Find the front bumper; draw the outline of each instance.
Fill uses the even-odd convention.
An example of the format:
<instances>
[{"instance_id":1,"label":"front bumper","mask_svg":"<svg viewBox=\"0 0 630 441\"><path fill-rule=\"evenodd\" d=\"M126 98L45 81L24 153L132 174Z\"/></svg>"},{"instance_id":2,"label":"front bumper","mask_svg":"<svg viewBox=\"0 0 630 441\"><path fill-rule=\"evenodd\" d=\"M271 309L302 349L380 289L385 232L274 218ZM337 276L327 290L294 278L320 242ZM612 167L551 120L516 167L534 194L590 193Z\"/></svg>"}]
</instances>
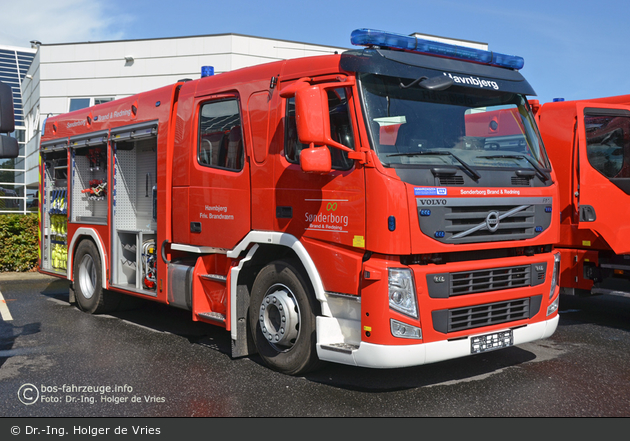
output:
<instances>
[{"instance_id":1,"label":"front bumper","mask_svg":"<svg viewBox=\"0 0 630 441\"><path fill-rule=\"evenodd\" d=\"M362 367L379 368L400 368L427 364L471 355L471 338L478 334L464 338L409 345L384 345L362 342L354 349L342 351L332 349L322 344L317 345L318 355L321 360ZM556 330L559 320L558 313L548 320L531 324L513 329L513 344L517 345L550 337ZM321 329L320 322L317 329ZM318 317L318 320L326 318Z\"/></svg>"}]
</instances>

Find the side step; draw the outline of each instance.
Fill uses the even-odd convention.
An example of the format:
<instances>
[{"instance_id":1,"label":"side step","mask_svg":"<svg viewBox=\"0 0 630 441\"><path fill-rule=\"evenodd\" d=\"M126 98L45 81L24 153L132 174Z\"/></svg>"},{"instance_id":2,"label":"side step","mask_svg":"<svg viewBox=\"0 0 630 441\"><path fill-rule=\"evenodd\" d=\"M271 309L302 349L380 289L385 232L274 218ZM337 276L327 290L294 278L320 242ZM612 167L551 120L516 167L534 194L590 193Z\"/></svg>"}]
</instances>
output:
<instances>
[{"instance_id":1,"label":"side step","mask_svg":"<svg viewBox=\"0 0 630 441\"><path fill-rule=\"evenodd\" d=\"M222 283L226 283L227 281L227 277L223 275L215 274L203 274L198 276L203 279L210 280Z\"/></svg>"},{"instance_id":2,"label":"side step","mask_svg":"<svg viewBox=\"0 0 630 441\"><path fill-rule=\"evenodd\" d=\"M355 350L359 349L359 346L345 343L333 343L329 344L323 344L319 346L323 349L338 352L347 354L351 354Z\"/></svg>"},{"instance_id":3,"label":"side step","mask_svg":"<svg viewBox=\"0 0 630 441\"><path fill-rule=\"evenodd\" d=\"M226 320L225 316L222 314L214 312L204 312L200 313L197 313L197 317L198 317L203 321L211 323L220 324L224 325Z\"/></svg>"}]
</instances>

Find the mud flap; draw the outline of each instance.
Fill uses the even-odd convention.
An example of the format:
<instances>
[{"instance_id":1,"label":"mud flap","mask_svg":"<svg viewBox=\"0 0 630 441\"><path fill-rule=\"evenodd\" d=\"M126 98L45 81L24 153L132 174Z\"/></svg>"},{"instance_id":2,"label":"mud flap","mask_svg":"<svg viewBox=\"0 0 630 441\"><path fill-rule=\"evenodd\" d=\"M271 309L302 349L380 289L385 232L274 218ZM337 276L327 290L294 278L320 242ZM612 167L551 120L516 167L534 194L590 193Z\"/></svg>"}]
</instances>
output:
<instances>
[{"instance_id":1,"label":"mud flap","mask_svg":"<svg viewBox=\"0 0 630 441\"><path fill-rule=\"evenodd\" d=\"M232 358L236 358L248 356L256 353L255 346L248 328L248 312L250 300L250 295L248 287L245 285L238 285L237 291L236 312L236 339L232 339Z\"/></svg>"}]
</instances>

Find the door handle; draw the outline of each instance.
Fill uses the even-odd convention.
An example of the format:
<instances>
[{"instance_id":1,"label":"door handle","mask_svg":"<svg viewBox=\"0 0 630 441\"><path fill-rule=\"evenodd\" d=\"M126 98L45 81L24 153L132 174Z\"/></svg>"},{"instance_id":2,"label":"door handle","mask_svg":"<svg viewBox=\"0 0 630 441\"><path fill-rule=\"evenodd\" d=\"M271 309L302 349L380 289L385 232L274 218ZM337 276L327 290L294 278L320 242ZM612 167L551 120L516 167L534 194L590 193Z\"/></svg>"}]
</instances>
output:
<instances>
[{"instance_id":1,"label":"door handle","mask_svg":"<svg viewBox=\"0 0 630 441\"><path fill-rule=\"evenodd\" d=\"M594 207L593 207L589 205L580 205L579 210L579 218L580 222L594 222L596 219L596 213Z\"/></svg>"}]
</instances>

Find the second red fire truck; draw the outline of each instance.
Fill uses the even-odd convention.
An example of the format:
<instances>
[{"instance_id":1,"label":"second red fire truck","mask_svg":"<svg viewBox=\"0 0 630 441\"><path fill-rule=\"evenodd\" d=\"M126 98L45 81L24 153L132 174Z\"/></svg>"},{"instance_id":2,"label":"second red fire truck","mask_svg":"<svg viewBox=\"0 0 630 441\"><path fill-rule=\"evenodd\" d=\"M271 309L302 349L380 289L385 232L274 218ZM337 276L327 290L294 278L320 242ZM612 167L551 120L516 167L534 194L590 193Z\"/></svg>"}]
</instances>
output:
<instances>
[{"instance_id":1,"label":"second red fire truck","mask_svg":"<svg viewBox=\"0 0 630 441\"><path fill-rule=\"evenodd\" d=\"M527 100L535 92L518 71L524 63L520 57L443 44L397 34L363 29L353 32L352 43L364 47L339 54L275 62L184 82L48 119L41 143L41 272L70 280L72 300L85 312L94 313L115 309L123 295L140 296L190 311L192 319L221 326L230 333L234 358L257 352L269 366L287 374L300 375L324 361L379 368L412 366L460 357L549 337L557 327L559 254L551 251L559 232L557 184Z\"/></svg>"},{"instance_id":2,"label":"second red fire truck","mask_svg":"<svg viewBox=\"0 0 630 441\"><path fill-rule=\"evenodd\" d=\"M563 254L560 281L562 293L582 296L608 294L630 297L630 242L628 201L630 193L630 94L590 100L564 101L560 100L535 106L537 120L559 179L559 204L562 215L560 240L556 248Z\"/></svg>"}]
</instances>

